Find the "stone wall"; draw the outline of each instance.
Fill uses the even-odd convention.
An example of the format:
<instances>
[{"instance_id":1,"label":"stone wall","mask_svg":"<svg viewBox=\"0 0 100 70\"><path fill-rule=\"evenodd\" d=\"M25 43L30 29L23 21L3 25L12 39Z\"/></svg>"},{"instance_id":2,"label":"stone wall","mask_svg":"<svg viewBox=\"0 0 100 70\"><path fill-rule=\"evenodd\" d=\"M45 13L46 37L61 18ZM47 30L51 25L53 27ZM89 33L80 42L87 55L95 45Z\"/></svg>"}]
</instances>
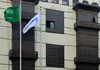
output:
<instances>
[{"instance_id":1,"label":"stone wall","mask_svg":"<svg viewBox=\"0 0 100 70\"><path fill-rule=\"evenodd\" d=\"M6 22L4 19L4 11L7 7L11 6L10 0L0 0L0 70L11 70L12 69L11 65L11 61L9 59L9 50L11 49L12 45L12 28L11 23Z\"/></svg>"}]
</instances>

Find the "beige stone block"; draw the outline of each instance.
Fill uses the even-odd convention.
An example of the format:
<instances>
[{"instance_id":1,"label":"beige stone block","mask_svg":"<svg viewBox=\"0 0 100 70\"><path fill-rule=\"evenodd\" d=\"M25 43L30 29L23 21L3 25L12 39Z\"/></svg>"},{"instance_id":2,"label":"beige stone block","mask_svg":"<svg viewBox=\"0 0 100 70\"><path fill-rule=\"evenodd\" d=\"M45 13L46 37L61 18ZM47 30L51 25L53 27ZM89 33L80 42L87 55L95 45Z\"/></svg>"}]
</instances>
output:
<instances>
[{"instance_id":1,"label":"beige stone block","mask_svg":"<svg viewBox=\"0 0 100 70\"><path fill-rule=\"evenodd\" d=\"M46 59L42 59L38 58L35 63L35 66L40 66L41 63L41 66L46 66Z\"/></svg>"},{"instance_id":2,"label":"beige stone block","mask_svg":"<svg viewBox=\"0 0 100 70\"><path fill-rule=\"evenodd\" d=\"M42 58L46 58L46 44L42 44L40 48L41 52L41 56Z\"/></svg>"},{"instance_id":3,"label":"beige stone block","mask_svg":"<svg viewBox=\"0 0 100 70\"><path fill-rule=\"evenodd\" d=\"M76 35L76 33L74 29L70 28L64 28L64 33L67 34L71 34Z\"/></svg>"},{"instance_id":4,"label":"beige stone block","mask_svg":"<svg viewBox=\"0 0 100 70\"><path fill-rule=\"evenodd\" d=\"M38 5L35 6L35 13L41 13L42 15L46 14L45 7L42 6L38 4Z\"/></svg>"},{"instance_id":5,"label":"beige stone block","mask_svg":"<svg viewBox=\"0 0 100 70\"><path fill-rule=\"evenodd\" d=\"M72 8L73 7L67 6L66 6L58 4L49 3L43 2L39 2L38 6L42 6L43 8L55 10L62 11L67 11L65 12L71 11L69 12L73 11Z\"/></svg>"},{"instance_id":6,"label":"beige stone block","mask_svg":"<svg viewBox=\"0 0 100 70\"><path fill-rule=\"evenodd\" d=\"M98 47L100 51L100 37L98 40Z\"/></svg>"},{"instance_id":7,"label":"beige stone block","mask_svg":"<svg viewBox=\"0 0 100 70\"><path fill-rule=\"evenodd\" d=\"M100 23L100 16L98 19L98 23Z\"/></svg>"},{"instance_id":8,"label":"beige stone block","mask_svg":"<svg viewBox=\"0 0 100 70\"><path fill-rule=\"evenodd\" d=\"M8 44L8 50L11 50L12 48L12 40L10 40Z\"/></svg>"},{"instance_id":9,"label":"beige stone block","mask_svg":"<svg viewBox=\"0 0 100 70\"><path fill-rule=\"evenodd\" d=\"M74 19L76 19L76 13L74 12L65 12L64 15L65 18Z\"/></svg>"},{"instance_id":10,"label":"beige stone block","mask_svg":"<svg viewBox=\"0 0 100 70\"><path fill-rule=\"evenodd\" d=\"M100 1L98 1L99 7L100 5Z\"/></svg>"},{"instance_id":11,"label":"beige stone block","mask_svg":"<svg viewBox=\"0 0 100 70\"><path fill-rule=\"evenodd\" d=\"M51 3L51 0L49 0L47 1Z\"/></svg>"},{"instance_id":12,"label":"beige stone block","mask_svg":"<svg viewBox=\"0 0 100 70\"><path fill-rule=\"evenodd\" d=\"M12 27L12 24L2 19L0 19L0 26L11 27Z\"/></svg>"},{"instance_id":13,"label":"beige stone block","mask_svg":"<svg viewBox=\"0 0 100 70\"><path fill-rule=\"evenodd\" d=\"M0 8L6 8L7 4L8 3L2 2L0 2Z\"/></svg>"},{"instance_id":14,"label":"beige stone block","mask_svg":"<svg viewBox=\"0 0 100 70\"><path fill-rule=\"evenodd\" d=\"M67 69L54 67L44 67L43 70L69 70Z\"/></svg>"},{"instance_id":15,"label":"beige stone block","mask_svg":"<svg viewBox=\"0 0 100 70\"><path fill-rule=\"evenodd\" d=\"M0 63L0 70L9 70L8 67L8 65L1 65Z\"/></svg>"},{"instance_id":16,"label":"beige stone block","mask_svg":"<svg viewBox=\"0 0 100 70\"><path fill-rule=\"evenodd\" d=\"M0 38L12 39L12 29L7 27L0 27Z\"/></svg>"},{"instance_id":17,"label":"beige stone block","mask_svg":"<svg viewBox=\"0 0 100 70\"><path fill-rule=\"evenodd\" d=\"M76 22L76 20L72 19L68 19L64 18L64 27L73 28L74 30L74 25Z\"/></svg>"},{"instance_id":18,"label":"beige stone block","mask_svg":"<svg viewBox=\"0 0 100 70\"><path fill-rule=\"evenodd\" d=\"M35 8L35 13L39 13L40 11L40 7L41 6L37 5L33 8Z\"/></svg>"},{"instance_id":19,"label":"beige stone block","mask_svg":"<svg viewBox=\"0 0 100 70\"><path fill-rule=\"evenodd\" d=\"M65 56L64 54L65 57L63 58L66 60L73 60L74 61L75 56L76 58L76 47L71 47L65 46L64 49Z\"/></svg>"},{"instance_id":20,"label":"beige stone block","mask_svg":"<svg viewBox=\"0 0 100 70\"><path fill-rule=\"evenodd\" d=\"M79 0L79 2L82 2L84 0Z\"/></svg>"},{"instance_id":21,"label":"beige stone block","mask_svg":"<svg viewBox=\"0 0 100 70\"><path fill-rule=\"evenodd\" d=\"M65 68L71 69L69 70L75 69L76 65L75 67L74 61L65 61Z\"/></svg>"},{"instance_id":22,"label":"beige stone block","mask_svg":"<svg viewBox=\"0 0 100 70\"><path fill-rule=\"evenodd\" d=\"M0 19L4 19L4 9L0 9Z\"/></svg>"},{"instance_id":23,"label":"beige stone block","mask_svg":"<svg viewBox=\"0 0 100 70\"><path fill-rule=\"evenodd\" d=\"M8 63L9 57L9 56L0 55L0 64L10 64Z\"/></svg>"},{"instance_id":24,"label":"beige stone block","mask_svg":"<svg viewBox=\"0 0 100 70\"><path fill-rule=\"evenodd\" d=\"M35 70L40 70L40 67L36 66L35 65Z\"/></svg>"},{"instance_id":25,"label":"beige stone block","mask_svg":"<svg viewBox=\"0 0 100 70\"><path fill-rule=\"evenodd\" d=\"M39 31L41 29L39 28L35 28L35 31Z\"/></svg>"},{"instance_id":26,"label":"beige stone block","mask_svg":"<svg viewBox=\"0 0 100 70\"><path fill-rule=\"evenodd\" d=\"M0 40L0 47L1 51L0 49L0 54L9 55L9 49L10 51L9 47L10 49L12 42L11 44L11 40L1 39Z\"/></svg>"},{"instance_id":27,"label":"beige stone block","mask_svg":"<svg viewBox=\"0 0 100 70\"><path fill-rule=\"evenodd\" d=\"M98 50L100 50L100 39L98 39Z\"/></svg>"},{"instance_id":28,"label":"beige stone block","mask_svg":"<svg viewBox=\"0 0 100 70\"><path fill-rule=\"evenodd\" d=\"M93 3L93 0L90 0L88 1L90 5L91 4ZM96 0L94 0L94 1L95 1Z\"/></svg>"},{"instance_id":29,"label":"beige stone block","mask_svg":"<svg viewBox=\"0 0 100 70\"><path fill-rule=\"evenodd\" d=\"M8 70L12 70L12 65L9 65L8 68Z\"/></svg>"},{"instance_id":30,"label":"beige stone block","mask_svg":"<svg viewBox=\"0 0 100 70\"><path fill-rule=\"evenodd\" d=\"M9 58L8 64L12 64L12 62Z\"/></svg>"},{"instance_id":31,"label":"beige stone block","mask_svg":"<svg viewBox=\"0 0 100 70\"><path fill-rule=\"evenodd\" d=\"M41 32L39 31L35 31L35 42L40 42L41 34Z\"/></svg>"},{"instance_id":32,"label":"beige stone block","mask_svg":"<svg viewBox=\"0 0 100 70\"><path fill-rule=\"evenodd\" d=\"M64 45L71 45L75 46L76 44L76 37L72 35L68 35L58 34L50 33L42 32L41 36L42 34L41 38L42 36L41 41L41 42L53 44Z\"/></svg>"},{"instance_id":33,"label":"beige stone block","mask_svg":"<svg viewBox=\"0 0 100 70\"><path fill-rule=\"evenodd\" d=\"M35 43L35 51L39 52L38 53L38 57L40 58L40 53L42 58L46 58L46 44L40 43L42 44L38 43Z\"/></svg>"},{"instance_id":34,"label":"beige stone block","mask_svg":"<svg viewBox=\"0 0 100 70\"><path fill-rule=\"evenodd\" d=\"M62 0L59 0L59 4L63 5L62 4Z\"/></svg>"},{"instance_id":35,"label":"beige stone block","mask_svg":"<svg viewBox=\"0 0 100 70\"><path fill-rule=\"evenodd\" d=\"M42 15L45 15L46 14L46 10L43 6L40 11Z\"/></svg>"},{"instance_id":36,"label":"beige stone block","mask_svg":"<svg viewBox=\"0 0 100 70\"><path fill-rule=\"evenodd\" d=\"M98 56L100 59L100 47L99 45Z\"/></svg>"},{"instance_id":37,"label":"beige stone block","mask_svg":"<svg viewBox=\"0 0 100 70\"><path fill-rule=\"evenodd\" d=\"M0 0L0 1L5 2L11 2L11 0Z\"/></svg>"},{"instance_id":38,"label":"beige stone block","mask_svg":"<svg viewBox=\"0 0 100 70\"><path fill-rule=\"evenodd\" d=\"M6 8L11 6L11 3L2 1L1 3L0 1L0 8Z\"/></svg>"},{"instance_id":39,"label":"beige stone block","mask_svg":"<svg viewBox=\"0 0 100 70\"><path fill-rule=\"evenodd\" d=\"M41 24L46 25L46 15L41 15Z\"/></svg>"},{"instance_id":40,"label":"beige stone block","mask_svg":"<svg viewBox=\"0 0 100 70\"><path fill-rule=\"evenodd\" d=\"M41 31L46 31L46 29L45 25L41 25Z\"/></svg>"},{"instance_id":41,"label":"beige stone block","mask_svg":"<svg viewBox=\"0 0 100 70\"><path fill-rule=\"evenodd\" d=\"M100 0L92 0L92 2L94 2L99 3L100 1Z\"/></svg>"},{"instance_id":42,"label":"beige stone block","mask_svg":"<svg viewBox=\"0 0 100 70\"><path fill-rule=\"evenodd\" d=\"M100 39L98 39L98 56L100 59ZM100 32L99 31L99 33L100 33ZM100 37L100 36L99 35L99 37Z\"/></svg>"},{"instance_id":43,"label":"beige stone block","mask_svg":"<svg viewBox=\"0 0 100 70\"><path fill-rule=\"evenodd\" d=\"M100 38L100 30L98 34L99 36L99 40Z\"/></svg>"},{"instance_id":44,"label":"beige stone block","mask_svg":"<svg viewBox=\"0 0 100 70\"><path fill-rule=\"evenodd\" d=\"M69 6L73 6L73 0L69 0Z\"/></svg>"},{"instance_id":45,"label":"beige stone block","mask_svg":"<svg viewBox=\"0 0 100 70\"><path fill-rule=\"evenodd\" d=\"M52 67L42 67L40 68L39 66L35 66L35 70L42 70L40 69L45 70L73 70L75 69L64 68Z\"/></svg>"},{"instance_id":46,"label":"beige stone block","mask_svg":"<svg viewBox=\"0 0 100 70\"><path fill-rule=\"evenodd\" d=\"M100 11L98 14L98 17L100 17Z\"/></svg>"},{"instance_id":47,"label":"beige stone block","mask_svg":"<svg viewBox=\"0 0 100 70\"><path fill-rule=\"evenodd\" d=\"M35 51L39 52L38 53L38 57L40 57L40 43L35 43Z\"/></svg>"},{"instance_id":48,"label":"beige stone block","mask_svg":"<svg viewBox=\"0 0 100 70\"><path fill-rule=\"evenodd\" d=\"M100 63L99 65L99 70L100 70Z\"/></svg>"},{"instance_id":49,"label":"beige stone block","mask_svg":"<svg viewBox=\"0 0 100 70\"><path fill-rule=\"evenodd\" d=\"M40 25L40 27L39 28L35 28L35 31L44 31L42 32L46 31L46 29L45 25Z\"/></svg>"}]
</instances>

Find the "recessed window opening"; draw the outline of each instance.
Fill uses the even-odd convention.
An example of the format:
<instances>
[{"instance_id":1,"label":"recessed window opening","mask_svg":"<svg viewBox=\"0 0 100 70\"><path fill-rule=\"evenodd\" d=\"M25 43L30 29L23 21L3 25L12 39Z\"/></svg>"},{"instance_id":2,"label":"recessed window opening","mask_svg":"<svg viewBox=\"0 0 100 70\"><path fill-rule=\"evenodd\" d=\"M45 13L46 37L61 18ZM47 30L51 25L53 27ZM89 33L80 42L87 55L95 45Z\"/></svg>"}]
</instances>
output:
<instances>
[{"instance_id":1,"label":"recessed window opening","mask_svg":"<svg viewBox=\"0 0 100 70\"><path fill-rule=\"evenodd\" d=\"M95 22L95 19L94 16L92 21Z\"/></svg>"},{"instance_id":2,"label":"recessed window opening","mask_svg":"<svg viewBox=\"0 0 100 70\"><path fill-rule=\"evenodd\" d=\"M57 5L58 1L59 0L52 0L52 3L56 3Z\"/></svg>"},{"instance_id":3,"label":"recessed window opening","mask_svg":"<svg viewBox=\"0 0 100 70\"><path fill-rule=\"evenodd\" d=\"M92 21L96 23L98 23L98 18L97 17L93 17L93 20Z\"/></svg>"},{"instance_id":4,"label":"recessed window opening","mask_svg":"<svg viewBox=\"0 0 100 70\"><path fill-rule=\"evenodd\" d=\"M97 17L93 17L92 22L98 23L98 21Z\"/></svg>"},{"instance_id":5,"label":"recessed window opening","mask_svg":"<svg viewBox=\"0 0 100 70\"><path fill-rule=\"evenodd\" d=\"M49 28L53 28L54 30L55 26L55 22L53 21L48 21L47 19L46 23L46 27Z\"/></svg>"},{"instance_id":6,"label":"recessed window opening","mask_svg":"<svg viewBox=\"0 0 100 70\"><path fill-rule=\"evenodd\" d=\"M64 5L68 5L68 0L62 0L62 4Z\"/></svg>"}]
</instances>

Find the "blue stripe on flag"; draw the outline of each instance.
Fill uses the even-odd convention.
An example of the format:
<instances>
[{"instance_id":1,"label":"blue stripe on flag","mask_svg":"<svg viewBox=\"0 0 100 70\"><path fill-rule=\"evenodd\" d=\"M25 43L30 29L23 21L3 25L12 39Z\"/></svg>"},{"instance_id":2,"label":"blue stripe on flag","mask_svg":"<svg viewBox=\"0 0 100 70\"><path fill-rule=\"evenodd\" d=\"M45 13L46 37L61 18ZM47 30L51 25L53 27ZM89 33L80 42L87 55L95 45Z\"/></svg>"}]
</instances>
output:
<instances>
[{"instance_id":1,"label":"blue stripe on flag","mask_svg":"<svg viewBox=\"0 0 100 70\"><path fill-rule=\"evenodd\" d=\"M25 26L25 31L31 24L32 23L36 21L38 21L38 18L34 18L29 24L26 28Z\"/></svg>"}]
</instances>

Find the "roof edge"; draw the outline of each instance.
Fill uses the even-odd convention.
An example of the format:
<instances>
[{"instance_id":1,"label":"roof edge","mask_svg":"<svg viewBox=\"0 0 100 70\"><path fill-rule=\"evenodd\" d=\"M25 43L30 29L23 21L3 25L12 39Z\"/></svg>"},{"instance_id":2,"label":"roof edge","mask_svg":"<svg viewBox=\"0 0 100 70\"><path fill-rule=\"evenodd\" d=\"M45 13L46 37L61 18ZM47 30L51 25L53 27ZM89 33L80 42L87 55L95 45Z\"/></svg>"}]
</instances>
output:
<instances>
[{"instance_id":1,"label":"roof edge","mask_svg":"<svg viewBox=\"0 0 100 70\"><path fill-rule=\"evenodd\" d=\"M99 12L100 10L100 6L92 5L83 3L77 2L79 3L75 3L77 4L72 8L76 11L79 9L87 10L92 11Z\"/></svg>"}]
</instances>

